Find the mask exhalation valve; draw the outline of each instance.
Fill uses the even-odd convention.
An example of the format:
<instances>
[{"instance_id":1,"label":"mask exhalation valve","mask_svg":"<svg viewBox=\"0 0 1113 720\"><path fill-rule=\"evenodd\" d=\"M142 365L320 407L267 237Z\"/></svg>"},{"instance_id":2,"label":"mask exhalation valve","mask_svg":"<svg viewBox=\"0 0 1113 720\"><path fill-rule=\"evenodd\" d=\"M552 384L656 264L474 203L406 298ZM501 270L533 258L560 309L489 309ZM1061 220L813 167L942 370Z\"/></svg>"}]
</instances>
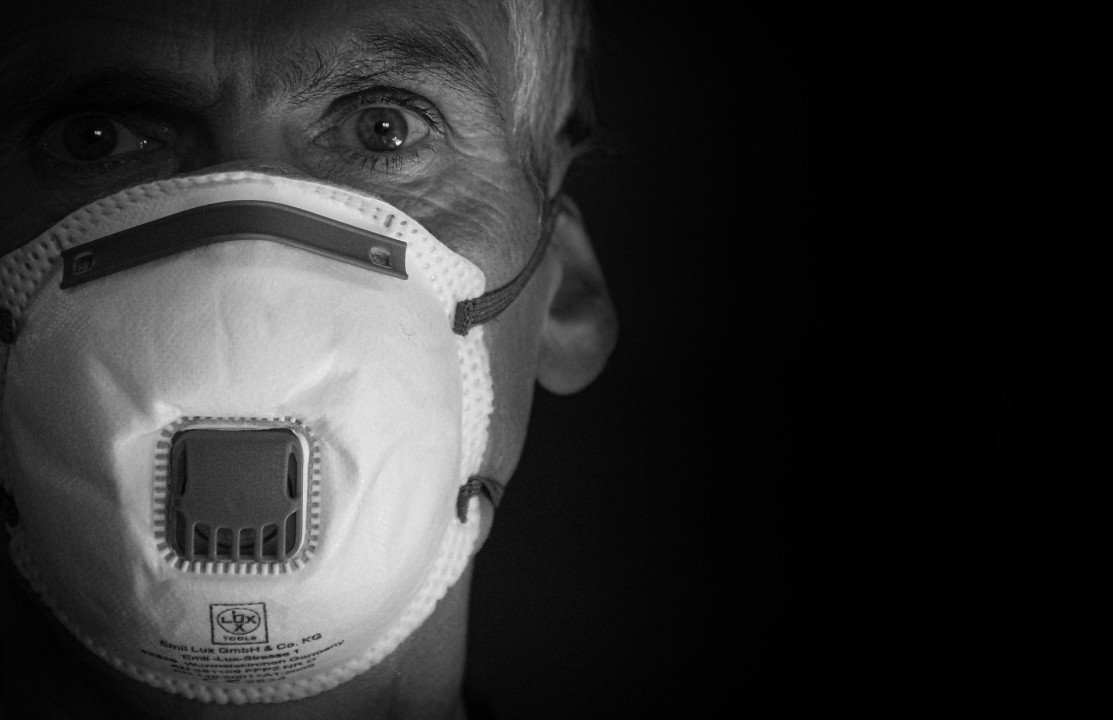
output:
<instances>
[{"instance_id":1,"label":"mask exhalation valve","mask_svg":"<svg viewBox=\"0 0 1113 720\"><path fill-rule=\"evenodd\" d=\"M192 429L176 433L172 439L170 455L167 537L173 550L188 561L274 562L286 560L299 552L304 538L307 463L303 446L296 434L288 429L238 430Z\"/></svg>"}]
</instances>

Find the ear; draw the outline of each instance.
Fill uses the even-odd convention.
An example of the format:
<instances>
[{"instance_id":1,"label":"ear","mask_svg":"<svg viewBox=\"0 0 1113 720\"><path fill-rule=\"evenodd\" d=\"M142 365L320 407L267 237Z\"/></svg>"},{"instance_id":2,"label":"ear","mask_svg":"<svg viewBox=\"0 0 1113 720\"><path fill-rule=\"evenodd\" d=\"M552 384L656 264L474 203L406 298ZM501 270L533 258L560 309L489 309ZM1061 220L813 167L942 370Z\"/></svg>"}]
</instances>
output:
<instances>
[{"instance_id":1,"label":"ear","mask_svg":"<svg viewBox=\"0 0 1113 720\"><path fill-rule=\"evenodd\" d=\"M583 389L600 374L615 345L617 337L617 318L598 262L578 209L567 196L561 196L549 251L554 255L558 265L558 279L551 297L542 332L539 362L538 381L545 389L557 394L570 394Z\"/></svg>"}]
</instances>

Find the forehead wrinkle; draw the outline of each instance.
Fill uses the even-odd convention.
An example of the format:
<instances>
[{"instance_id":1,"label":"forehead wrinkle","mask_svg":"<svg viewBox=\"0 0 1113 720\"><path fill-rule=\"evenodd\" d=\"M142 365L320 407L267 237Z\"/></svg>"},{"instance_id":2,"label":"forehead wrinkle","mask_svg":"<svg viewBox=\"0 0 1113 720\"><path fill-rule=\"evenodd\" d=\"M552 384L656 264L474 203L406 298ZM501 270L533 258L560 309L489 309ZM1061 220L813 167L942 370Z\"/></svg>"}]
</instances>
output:
<instances>
[{"instance_id":1,"label":"forehead wrinkle","mask_svg":"<svg viewBox=\"0 0 1113 720\"><path fill-rule=\"evenodd\" d=\"M282 63L272 74L273 79L295 103L304 103L366 88L369 83L399 80L426 81L433 79L460 93L479 98L500 123L504 120L496 82L489 64L474 42L456 28L416 30L406 29L383 33L377 30L357 29L347 47L330 53L317 48Z\"/></svg>"},{"instance_id":2,"label":"forehead wrinkle","mask_svg":"<svg viewBox=\"0 0 1113 720\"><path fill-rule=\"evenodd\" d=\"M383 58L388 62L403 70L426 70L437 73L441 78L489 99L497 99L496 87L488 62L470 38L456 28L405 30L389 34L361 33L358 38L367 53Z\"/></svg>"}]
</instances>

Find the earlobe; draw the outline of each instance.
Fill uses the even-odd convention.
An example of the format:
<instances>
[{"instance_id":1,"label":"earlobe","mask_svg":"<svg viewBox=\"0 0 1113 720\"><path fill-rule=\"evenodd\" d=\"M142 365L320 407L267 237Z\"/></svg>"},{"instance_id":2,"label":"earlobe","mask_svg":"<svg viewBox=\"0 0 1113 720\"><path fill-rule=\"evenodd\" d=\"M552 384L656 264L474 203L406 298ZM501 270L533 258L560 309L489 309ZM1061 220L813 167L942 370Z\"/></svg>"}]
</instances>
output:
<instances>
[{"instance_id":1,"label":"earlobe","mask_svg":"<svg viewBox=\"0 0 1113 720\"><path fill-rule=\"evenodd\" d=\"M600 374L617 341L617 319L605 282L578 209L565 195L560 201L549 251L559 264L559 279L550 301L543 330L539 362L538 381L545 389L557 394L570 394L583 389Z\"/></svg>"}]
</instances>

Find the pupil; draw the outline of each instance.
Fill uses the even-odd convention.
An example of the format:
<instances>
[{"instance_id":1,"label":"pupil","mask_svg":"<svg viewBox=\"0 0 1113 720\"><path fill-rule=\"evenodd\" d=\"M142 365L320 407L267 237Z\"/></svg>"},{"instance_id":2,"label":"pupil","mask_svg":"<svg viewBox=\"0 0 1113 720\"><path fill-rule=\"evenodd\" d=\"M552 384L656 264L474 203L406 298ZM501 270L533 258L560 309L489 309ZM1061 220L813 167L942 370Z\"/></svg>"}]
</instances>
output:
<instances>
[{"instance_id":1,"label":"pupil","mask_svg":"<svg viewBox=\"0 0 1113 720\"><path fill-rule=\"evenodd\" d=\"M357 134L360 141L368 150L377 151L388 151L396 149L403 145L408 133L408 128L404 117L401 112L390 108L372 108L365 111L360 117L357 129Z\"/></svg>"},{"instance_id":2,"label":"pupil","mask_svg":"<svg viewBox=\"0 0 1113 720\"><path fill-rule=\"evenodd\" d=\"M109 156L116 145L117 140L115 127L108 118L95 116L89 116L74 119L67 124L63 133L63 140L66 150L75 158L81 160L94 160Z\"/></svg>"}]
</instances>

